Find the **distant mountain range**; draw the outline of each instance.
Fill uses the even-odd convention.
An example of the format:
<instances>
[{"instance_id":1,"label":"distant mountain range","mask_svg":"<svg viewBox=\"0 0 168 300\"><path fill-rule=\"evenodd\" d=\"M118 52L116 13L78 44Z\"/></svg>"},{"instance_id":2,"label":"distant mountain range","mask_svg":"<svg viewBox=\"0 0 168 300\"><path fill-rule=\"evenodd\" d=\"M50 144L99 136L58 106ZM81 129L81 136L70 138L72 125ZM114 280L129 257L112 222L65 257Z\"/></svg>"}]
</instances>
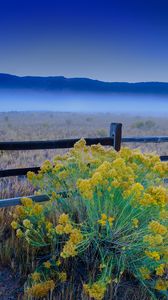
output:
<instances>
[{"instance_id":1,"label":"distant mountain range","mask_svg":"<svg viewBox=\"0 0 168 300\"><path fill-rule=\"evenodd\" d=\"M85 78L66 78L62 76L47 77L31 76L26 76L22 77L13 75L0 73L0 90L4 89L8 89L12 90L13 89L21 90L25 89L37 91L44 91L57 92L66 91L75 92L106 93L126 93L147 94L151 94L168 95L168 83L160 82L141 82L137 83L117 82L104 82L96 80Z\"/></svg>"}]
</instances>

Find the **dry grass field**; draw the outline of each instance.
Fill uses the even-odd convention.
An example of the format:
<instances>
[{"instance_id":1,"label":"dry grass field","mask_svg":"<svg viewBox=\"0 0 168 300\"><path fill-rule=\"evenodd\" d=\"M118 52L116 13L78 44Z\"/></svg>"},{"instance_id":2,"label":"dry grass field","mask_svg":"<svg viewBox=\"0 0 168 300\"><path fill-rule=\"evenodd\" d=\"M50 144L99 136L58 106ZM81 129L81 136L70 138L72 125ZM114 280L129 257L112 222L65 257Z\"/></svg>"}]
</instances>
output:
<instances>
[{"instance_id":1,"label":"dry grass field","mask_svg":"<svg viewBox=\"0 0 168 300\"><path fill-rule=\"evenodd\" d=\"M166 118L156 117L148 117L125 115L114 115L110 113L94 114L64 113L50 112L12 112L8 113L0 113L0 141L15 141L38 140L44 140L85 137L101 137L109 135L110 122L121 122L123 125L123 136L141 136L168 135L168 121ZM35 151L6 151L0 153L0 169L23 167L28 167L39 166L44 160L53 158L52 157L61 150L33 150ZM23 195L29 195L33 193L33 188L27 182L24 177L15 178L10 178L0 179L0 199L4 198ZM139 147L144 151L154 151L160 155L164 155L168 154L168 150L167 143L155 144L130 144L129 147Z\"/></svg>"}]
</instances>

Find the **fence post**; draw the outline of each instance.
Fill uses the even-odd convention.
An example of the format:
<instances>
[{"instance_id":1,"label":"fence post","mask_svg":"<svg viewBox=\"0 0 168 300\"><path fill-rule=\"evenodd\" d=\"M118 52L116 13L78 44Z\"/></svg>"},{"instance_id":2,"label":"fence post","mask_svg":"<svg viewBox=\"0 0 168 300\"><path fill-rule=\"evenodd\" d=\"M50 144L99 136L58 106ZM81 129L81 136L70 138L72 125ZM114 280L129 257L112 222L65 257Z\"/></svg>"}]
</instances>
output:
<instances>
[{"instance_id":1,"label":"fence post","mask_svg":"<svg viewBox=\"0 0 168 300\"><path fill-rule=\"evenodd\" d=\"M121 147L122 130L122 124L120 123L111 123L110 126L110 137L114 137L114 149L117 151L119 151Z\"/></svg>"}]
</instances>

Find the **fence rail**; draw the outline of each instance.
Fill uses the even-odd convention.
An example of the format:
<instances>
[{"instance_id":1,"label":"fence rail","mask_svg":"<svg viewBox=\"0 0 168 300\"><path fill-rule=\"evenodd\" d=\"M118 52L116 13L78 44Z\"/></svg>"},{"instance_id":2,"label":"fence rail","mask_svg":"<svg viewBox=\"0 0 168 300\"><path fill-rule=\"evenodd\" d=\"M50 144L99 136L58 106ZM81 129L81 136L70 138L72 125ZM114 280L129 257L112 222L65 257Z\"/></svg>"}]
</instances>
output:
<instances>
[{"instance_id":1,"label":"fence rail","mask_svg":"<svg viewBox=\"0 0 168 300\"><path fill-rule=\"evenodd\" d=\"M79 138L75 139L56 140L46 141L37 141L11 142L0 142L0 149L1 151L14 150L31 150L50 149L57 149L72 148L77 141L79 141ZM114 146L114 138L109 137L106 137L102 138L85 138L87 146L88 145L96 144L100 143L105 146L109 145L110 146Z\"/></svg>"},{"instance_id":2,"label":"fence rail","mask_svg":"<svg viewBox=\"0 0 168 300\"><path fill-rule=\"evenodd\" d=\"M120 151L121 143L155 143L168 142L168 136L140 137L122 137L122 123L110 123L110 133L109 137L97 138L85 138L87 145L91 145L100 143L101 145L108 146L112 146L116 151ZM53 149L57 149L72 148L77 141L79 141L79 137L75 139L54 140L48 141L28 141L0 142L0 151L24 150L30 150ZM0 170L0 178L8 177L13 176L19 176L26 175L28 171L32 171L36 173L40 170L40 167L30 167L26 168L20 168L14 169ZM5 199L0 200L0 208L5 207L14 206L20 204L20 202L22 197L13 198ZM36 202L41 202L46 201L50 198L45 195L36 196L34 195L29 196ZM168 161L168 156L160 156L161 161Z\"/></svg>"},{"instance_id":3,"label":"fence rail","mask_svg":"<svg viewBox=\"0 0 168 300\"><path fill-rule=\"evenodd\" d=\"M4 208L12 206L15 206L21 204L21 199L24 197L14 197L16 198L12 198L4 199L0 200L0 208ZM46 195L29 195L31 196L26 196L32 199L33 201L38 202L44 202L49 200L49 197Z\"/></svg>"},{"instance_id":4,"label":"fence rail","mask_svg":"<svg viewBox=\"0 0 168 300\"><path fill-rule=\"evenodd\" d=\"M121 141L125 143L125 142L128 143L155 143L168 142L168 136L151 136L143 137L139 136L141 137L122 137Z\"/></svg>"}]
</instances>

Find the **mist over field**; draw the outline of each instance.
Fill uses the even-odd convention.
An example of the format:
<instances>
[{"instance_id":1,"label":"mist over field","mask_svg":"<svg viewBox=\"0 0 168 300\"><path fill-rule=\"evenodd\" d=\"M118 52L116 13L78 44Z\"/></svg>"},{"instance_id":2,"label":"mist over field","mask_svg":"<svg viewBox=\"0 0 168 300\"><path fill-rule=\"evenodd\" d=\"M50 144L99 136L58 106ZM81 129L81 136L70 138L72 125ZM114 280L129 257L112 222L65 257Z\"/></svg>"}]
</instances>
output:
<instances>
[{"instance_id":1,"label":"mist over field","mask_svg":"<svg viewBox=\"0 0 168 300\"><path fill-rule=\"evenodd\" d=\"M156 116L166 116L168 112L168 96L155 95L114 93L110 94L102 93L98 94L94 93L55 92L23 90L0 90L0 112L17 111L43 111L78 112L96 113L97 112L125 113L134 114Z\"/></svg>"}]
</instances>

